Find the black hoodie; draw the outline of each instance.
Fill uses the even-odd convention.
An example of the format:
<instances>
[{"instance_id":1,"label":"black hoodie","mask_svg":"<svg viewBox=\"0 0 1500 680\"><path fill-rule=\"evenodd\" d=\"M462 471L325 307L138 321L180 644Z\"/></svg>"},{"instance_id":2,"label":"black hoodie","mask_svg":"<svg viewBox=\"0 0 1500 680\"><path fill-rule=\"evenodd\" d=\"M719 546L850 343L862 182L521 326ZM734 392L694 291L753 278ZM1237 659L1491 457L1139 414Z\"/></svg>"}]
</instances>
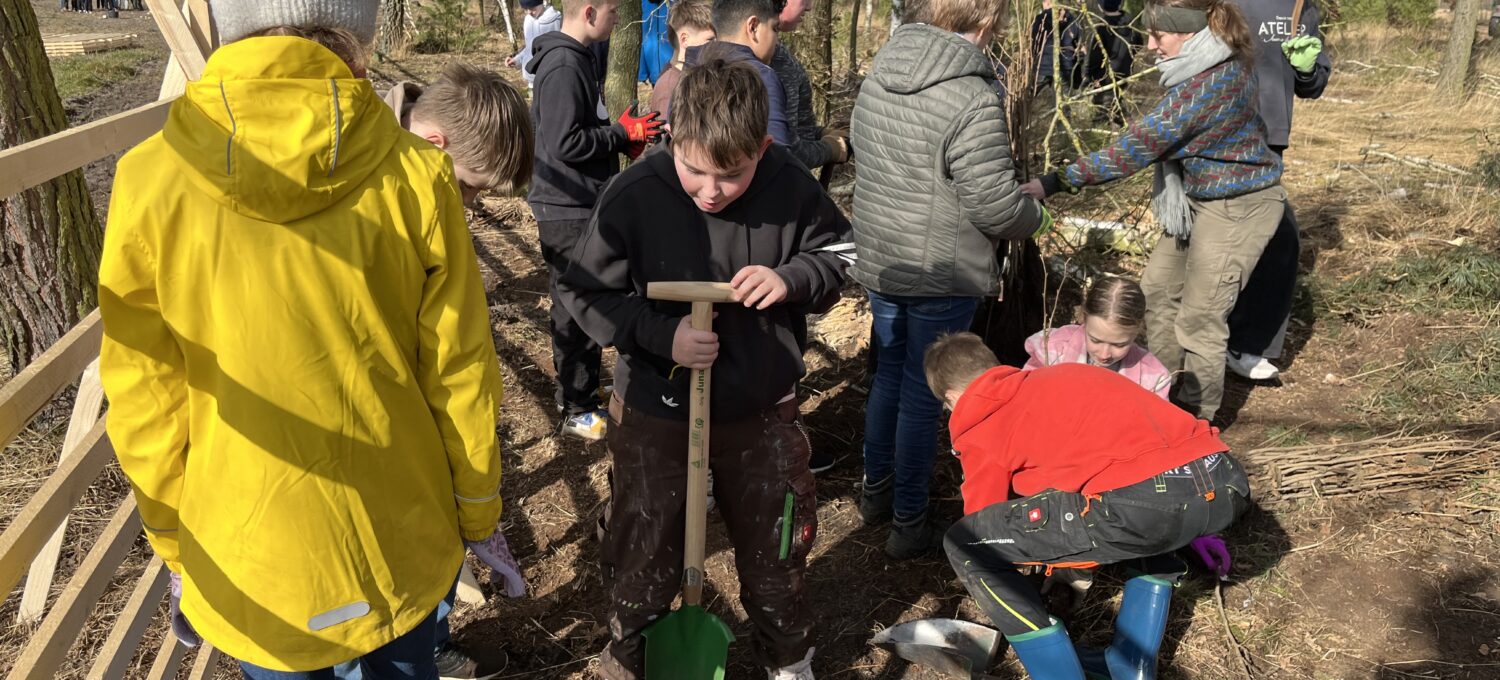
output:
<instances>
[{"instance_id":1,"label":"black hoodie","mask_svg":"<svg viewBox=\"0 0 1500 680\"><path fill-rule=\"evenodd\" d=\"M782 146L772 144L758 164L750 186L742 196L713 215L700 211L679 182L671 149L646 155L609 184L558 285L559 297L585 331L602 345L614 345L622 356L615 369L615 389L629 405L664 418L687 419L689 370L673 369L672 342L681 318L690 314L690 303L647 300L646 283L657 281L729 282L741 268L755 264L773 268L787 284L787 299L761 312L736 304L716 304L714 328L721 341L710 394L715 419L736 420L772 406L791 393L805 372L802 356L807 340L806 314L824 312L837 301L844 281L842 259L822 248L849 241L850 224L810 174Z\"/></svg>"},{"instance_id":2,"label":"black hoodie","mask_svg":"<svg viewBox=\"0 0 1500 680\"><path fill-rule=\"evenodd\" d=\"M536 131L534 172L527 200L537 221L588 219L605 182L618 171L618 154L626 151L628 140L624 128L609 121L599 90L595 60L589 49L562 31L555 31L538 36L534 42L534 56L525 67L534 74L531 113Z\"/></svg>"}]
</instances>

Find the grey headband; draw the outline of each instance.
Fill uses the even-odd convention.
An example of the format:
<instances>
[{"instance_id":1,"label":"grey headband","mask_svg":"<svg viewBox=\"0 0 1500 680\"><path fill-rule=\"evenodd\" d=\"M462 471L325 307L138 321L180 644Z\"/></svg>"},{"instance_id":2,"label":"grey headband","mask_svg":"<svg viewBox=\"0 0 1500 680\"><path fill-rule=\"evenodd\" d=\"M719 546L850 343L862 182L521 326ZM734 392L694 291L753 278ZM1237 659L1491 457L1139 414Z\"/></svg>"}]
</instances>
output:
<instances>
[{"instance_id":1,"label":"grey headband","mask_svg":"<svg viewBox=\"0 0 1500 680\"><path fill-rule=\"evenodd\" d=\"M1206 11L1188 8L1155 4L1150 4L1145 13L1145 24L1149 31L1196 34L1208 26L1208 19Z\"/></svg>"}]
</instances>

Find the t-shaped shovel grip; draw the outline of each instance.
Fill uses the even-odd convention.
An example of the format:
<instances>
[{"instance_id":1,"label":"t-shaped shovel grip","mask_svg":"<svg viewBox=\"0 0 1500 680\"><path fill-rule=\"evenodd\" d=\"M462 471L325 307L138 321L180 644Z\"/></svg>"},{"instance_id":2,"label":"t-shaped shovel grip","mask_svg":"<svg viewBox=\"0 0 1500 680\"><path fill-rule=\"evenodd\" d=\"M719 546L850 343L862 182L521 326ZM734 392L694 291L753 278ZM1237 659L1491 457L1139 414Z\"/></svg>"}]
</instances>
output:
<instances>
[{"instance_id":1,"label":"t-shaped shovel grip","mask_svg":"<svg viewBox=\"0 0 1500 680\"><path fill-rule=\"evenodd\" d=\"M709 459L711 369L693 369L690 376L688 457L685 523L683 605L697 605L701 603L704 577ZM691 324L693 330L712 331L713 303L734 301L732 287L726 283L704 282L654 282L647 285L647 298L655 299L692 302Z\"/></svg>"}]
</instances>

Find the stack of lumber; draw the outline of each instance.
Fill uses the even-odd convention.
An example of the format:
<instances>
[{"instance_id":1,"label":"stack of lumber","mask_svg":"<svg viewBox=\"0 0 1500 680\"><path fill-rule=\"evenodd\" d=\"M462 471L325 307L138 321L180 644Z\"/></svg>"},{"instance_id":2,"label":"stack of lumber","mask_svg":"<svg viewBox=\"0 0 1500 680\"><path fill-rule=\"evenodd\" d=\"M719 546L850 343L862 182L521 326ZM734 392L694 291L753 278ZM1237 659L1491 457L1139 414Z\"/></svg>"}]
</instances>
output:
<instances>
[{"instance_id":1,"label":"stack of lumber","mask_svg":"<svg viewBox=\"0 0 1500 680\"><path fill-rule=\"evenodd\" d=\"M75 33L71 34L43 35L45 54L50 57L68 56L100 52L128 47L134 45L136 34L102 33Z\"/></svg>"}]
</instances>

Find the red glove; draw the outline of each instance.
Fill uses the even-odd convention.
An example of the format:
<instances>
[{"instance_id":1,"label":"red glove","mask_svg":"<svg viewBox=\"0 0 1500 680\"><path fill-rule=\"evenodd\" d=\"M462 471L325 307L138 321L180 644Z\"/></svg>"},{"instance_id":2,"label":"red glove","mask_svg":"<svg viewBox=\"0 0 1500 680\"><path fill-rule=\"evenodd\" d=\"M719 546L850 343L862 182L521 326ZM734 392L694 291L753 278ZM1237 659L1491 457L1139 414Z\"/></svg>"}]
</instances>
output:
<instances>
[{"instance_id":1,"label":"red glove","mask_svg":"<svg viewBox=\"0 0 1500 680\"><path fill-rule=\"evenodd\" d=\"M661 135L661 130L663 123L658 117L658 112L653 111L643 116L634 114L637 106L633 105L623 112L618 120L619 124L623 127L630 142L634 145L643 145L647 143L656 141Z\"/></svg>"},{"instance_id":2,"label":"red glove","mask_svg":"<svg viewBox=\"0 0 1500 680\"><path fill-rule=\"evenodd\" d=\"M628 144L625 153L630 160L633 161L639 158L644 152L647 147L647 142L632 142Z\"/></svg>"}]
</instances>

